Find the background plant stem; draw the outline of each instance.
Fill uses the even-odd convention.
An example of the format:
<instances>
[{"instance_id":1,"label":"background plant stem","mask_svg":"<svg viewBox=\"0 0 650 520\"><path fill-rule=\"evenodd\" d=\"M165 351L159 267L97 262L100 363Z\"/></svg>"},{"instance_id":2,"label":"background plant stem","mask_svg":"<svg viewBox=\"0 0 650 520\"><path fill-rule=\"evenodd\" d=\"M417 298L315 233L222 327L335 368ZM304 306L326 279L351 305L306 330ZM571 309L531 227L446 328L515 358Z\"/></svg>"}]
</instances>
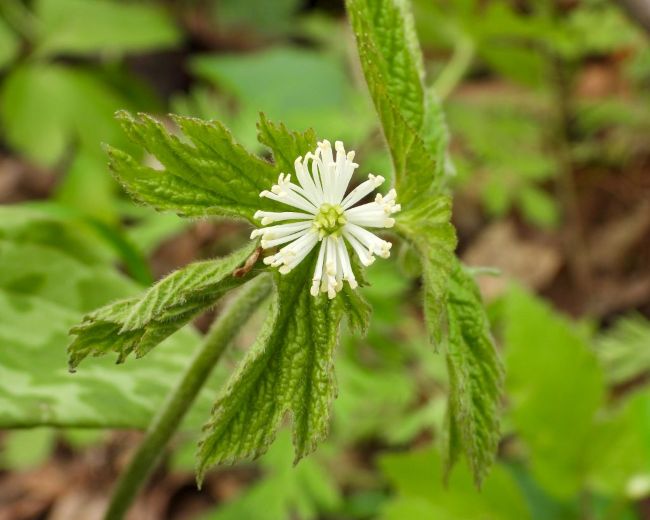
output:
<instances>
[{"instance_id":1,"label":"background plant stem","mask_svg":"<svg viewBox=\"0 0 650 520\"><path fill-rule=\"evenodd\" d=\"M197 351L174 389L168 396L158 413L154 416L144 438L124 473L120 478L112 496L105 518L107 520L119 520L123 518L138 492L156 466L169 440L178 428L187 412L226 348L259 305L269 295L272 284L269 275L262 274L244 286L241 292L228 308L219 316L206 336L201 347Z\"/></svg>"},{"instance_id":2,"label":"background plant stem","mask_svg":"<svg viewBox=\"0 0 650 520\"><path fill-rule=\"evenodd\" d=\"M590 267L587 255L587 247L584 235L574 176L574 166L571 148L572 92L569 65L560 57L552 53L549 58L551 70L551 87L555 104L555 147L559 173L556 179L556 188L563 210L566 221L567 232L564 241L564 246L571 274L576 284L584 294L589 294L591 281Z\"/></svg>"},{"instance_id":3,"label":"background plant stem","mask_svg":"<svg viewBox=\"0 0 650 520\"><path fill-rule=\"evenodd\" d=\"M449 96L462 80L470 67L474 56L474 43L469 37L463 36L459 36L457 41L451 58L444 68L438 76L432 87L441 101L443 101Z\"/></svg>"}]
</instances>

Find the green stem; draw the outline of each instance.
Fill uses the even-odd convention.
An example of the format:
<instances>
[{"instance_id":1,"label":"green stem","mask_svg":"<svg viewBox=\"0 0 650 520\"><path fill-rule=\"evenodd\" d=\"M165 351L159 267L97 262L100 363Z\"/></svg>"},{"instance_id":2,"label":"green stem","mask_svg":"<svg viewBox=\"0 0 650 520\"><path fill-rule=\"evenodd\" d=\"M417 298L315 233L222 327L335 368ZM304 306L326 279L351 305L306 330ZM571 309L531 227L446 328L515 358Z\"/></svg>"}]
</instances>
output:
<instances>
[{"instance_id":1,"label":"green stem","mask_svg":"<svg viewBox=\"0 0 650 520\"><path fill-rule=\"evenodd\" d=\"M470 37L460 36L455 46L453 54L450 60L439 75L432 87L441 101L444 101L453 91L463 78L472 63L474 56L474 44Z\"/></svg>"},{"instance_id":2,"label":"green stem","mask_svg":"<svg viewBox=\"0 0 650 520\"><path fill-rule=\"evenodd\" d=\"M270 292L272 283L269 276L263 274L248 283L237 297L215 322L180 379L153 419L142 442L126 470L122 475L113 493L105 520L121 520L163 453L166 445L181 423L183 418L227 346L234 338L244 324Z\"/></svg>"}]
</instances>

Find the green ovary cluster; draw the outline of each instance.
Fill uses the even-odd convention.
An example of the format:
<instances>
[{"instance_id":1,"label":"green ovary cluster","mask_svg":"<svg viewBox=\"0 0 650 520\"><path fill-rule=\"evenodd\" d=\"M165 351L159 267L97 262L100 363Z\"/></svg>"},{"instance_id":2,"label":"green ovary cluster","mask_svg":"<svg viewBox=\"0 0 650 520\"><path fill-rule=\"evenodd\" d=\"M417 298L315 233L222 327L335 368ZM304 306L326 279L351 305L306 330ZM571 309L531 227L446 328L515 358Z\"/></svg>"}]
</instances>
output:
<instances>
[{"instance_id":1,"label":"green ovary cluster","mask_svg":"<svg viewBox=\"0 0 650 520\"><path fill-rule=\"evenodd\" d=\"M334 205L327 203L325 203L320 206L319 210L314 219L314 228L319 231L321 237L332 235L338 236L347 221L345 217L343 208L338 205Z\"/></svg>"}]
</instances>

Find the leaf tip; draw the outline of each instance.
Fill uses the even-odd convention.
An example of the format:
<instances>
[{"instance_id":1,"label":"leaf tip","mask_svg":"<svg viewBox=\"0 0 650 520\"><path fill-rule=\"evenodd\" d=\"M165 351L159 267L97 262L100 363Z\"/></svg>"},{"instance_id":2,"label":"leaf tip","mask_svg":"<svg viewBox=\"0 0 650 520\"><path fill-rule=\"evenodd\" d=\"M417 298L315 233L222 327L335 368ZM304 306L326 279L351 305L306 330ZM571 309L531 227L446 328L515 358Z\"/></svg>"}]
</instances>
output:
<instances>
[{"instance_id":1,"label":"leaf tip","mask_svg":"<svg viewBox=\"0 0 650 520\"><path fill-rule=\"evenodd\" d=\"M203 485L205 473L204 469L199 468L197 471L195 479L197 490L201 491Z\"/></svg>"},{"instance_id":2,"label":"leaf tip","mask_svg":"<svg viewBox=\"0 0 650 520\"><path fill-rule=\"evenodd\" d=\"M118 109L114 114L114 118L120 121L132 121L133 117L128 111L123 109Z\"/></svg>"}]
</instances>

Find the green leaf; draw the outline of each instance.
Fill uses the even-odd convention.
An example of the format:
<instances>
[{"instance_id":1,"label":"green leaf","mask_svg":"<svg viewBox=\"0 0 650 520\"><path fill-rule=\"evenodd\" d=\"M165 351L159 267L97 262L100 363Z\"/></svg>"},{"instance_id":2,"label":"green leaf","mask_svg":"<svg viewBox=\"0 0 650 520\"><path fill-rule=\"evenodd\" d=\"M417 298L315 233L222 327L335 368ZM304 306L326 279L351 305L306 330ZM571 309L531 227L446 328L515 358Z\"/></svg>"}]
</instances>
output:
<instances>
[{"instance_id":1,"label":"green leaf","mask_svg":"<svg viewBox=\"0 0 650 520\"><path fill-rule=\"evenodd\" d=\"M513 288L507 297L505 311L505 336L506 386L511 403L510 418L530 455L530 467L535 480L553 496L567 499L575 496L583 488L591 456L588 449L597 413L604 400L604 378L594 353L588 347L582 334L564 318L554 312L542 301L518 288Z\"/></svg>"},{"instance_id":2,"label":"green leaf","mask_svg":"<svg viewBox=\"0 0 650 520\"><path fill-rule=\"evenodd\" d=\"M408 4L403 0L348 0L347 5L350 18L356 37L362 64L368 83L380 79L386 87L386 91L406 123L417 131L421 128L424 114L424 92L422 83L423 75L422 56L415 35ZM366 62L366 52L374 54L378 61L374 64ZM368 73L371 69L374 76L368 79ZM374 77L378 73L379 77Z\"/></svg>"},{"instance_id":3,"label":"green leaf","mask_svg":"<svg viewBox=\"0 0 650 520\"><path fill-rule=\"evenodd\" d=\"M75 254L83 255L82 261L87 262L87 258L100 259L111 265L117 262L123 263L125 269L134 280L146 285L153 283L151 272L143 253L141 243L125 235L119 226L111 226L69 206L49 201L31 202L28 206L20 206L21 211L15 211L19 206L14 207L11 212L4 213L0 212L1 217L10 218L0 224L0 235L17 236L34 232L37 236L31 235L31 239L66 252L71 248L75 250ZM78 249L80 244L75 235L80 235L91 244ZM71 224L74 224L74 235L68 233Z\"/></svg>"},{"instance_id":4,"label":"green leaf","mask_svg":"<svg viewBox=\"0 0 650 520\"><path fill-rule=\"evenodd\" d=\"M640 44L643 45L644 38L640 33L636 26L627 19L623 10L614 5L594 5L575 10L568 15L560 27L556 36L558 42L564 45L559 45L551 38L546 37L557 46L557 51L564 54L568 59L578 59L587 55L613 53L625 48L634 48ZM599 31L592 30L597 24Z\"/></svg>"},{"instance_id":5,"label":"green leaf","mask_svg":"<svg viewBox=\"0 0 650 520\"><path fill-rule=\"evenodd\" d=\"M132 352L141 357L200 313L215 304L223 295L251 278L257 272L251 271L242 277L235 277L232 272L251 255L257 246L254 241L226 258L193 263L169 275L145 292L142 296L119 301L106 306L86 315L80 324L70 330L75 337L68 348L70 369L75 369L81 361L89 355L100 356L112 351L118 353L118 363L123 362Z\"/></svg>"},{"instance_id":6,"label":"green leaf","mask_svg":"<svg viewBox=\"0 0 650 520\"><path fill-rule=\"evenodd\" d=\"M453 254L456 244L455 230L451 224L451 202L449 198L437 194L445 174L451 167L447 155L448 136L440 104L433 94L425 95L420 51L414 36L413 23L405 1L397 0L347 0L348 11L356 38L362 67L370 93L378 113L393 161L398 197L404 210L397 216L396 230L410 241L419 253L423 270L425 318L430 339L435 345L441 341L446 327L449 333L447 359L451 384L448 415L449 431L449 469L462 451L467 456L475 481L479 486L493 461L499 438L497 411L501 385L502 373L478 291L473 281L456 262ZM451 274L453 293L447 294L448 281Z\"/></svg>"},{"instance_id":7,"label":"green leaf","mask_svg":"<svg viewBox=\"0 0 650 520\"><path fill-rule=\"evenodd\" d=\"M355 290L346 285L343 290L339 293L339 297L344 308L349 328L355 334L359 336L366 336L370 325L370 320L372 313L372 308L358 290Z\"/></svg>"},{"instance_id":8,"label":"green leaf","mask_svg":"<svg viewBox=\"0 0 650 520\"><path fill-rule=\"evenodd\" d=\"M14 295L30 296L35 293L53 303L85 311L92 309L107 299L121 298L133 286L126 279L104 266L84 265L69 254L57 251L52 248L29 242L23 243L17 240L0 237L0 252L4 268L0 270L0 287ZM44 266L47 261L50 265Z\"/></svg>"},{"instance_id":9,"label":"green leaf","mask_svg":"<svg viewBox=\"0 0 650 520\"><path fill-rule=\"evenodd\" d=\"M460 182L469 185L482 196L484 208L493 215L503 215L515 206L519 208L527 220L539 226L551 227L558 222L558 212L555 203L539 185L555 175L557 168L554 160L546 151L542 120L537 112L525 103L514 104L509 97L490 95L470 102L458 103L451 102L448 106L449 121L464 150L469 172ZM503 142L511 143L512 148L504 147ZM513 148L520 151L517 155L510 152Z\"/></svg>"},{"instance_id":10,"label":"green leaf","mask_svg":"<svg viewBox=\"0 0 650 520\"><path fill-rule=\"evenodd\" d=\"M319 113L325 109L335 110L345 106L348 83L344 69L336 59L328 54L303 48L274 46L265 51L245 54L209 54L196 56L191 63L192 71L200 77L217 85L244 103L269 112L273 118L288 116L292 123L298 122L291 119L299 116L298 112L305 114ZM264 88L260 88L260 81L264 81ZM325 82L329 88L322 88ZM287 77L292 77L291 81L287 81Z\"/></svg>"},{"instance_id":11,"label":"green leaf","mask_svg":"<svg viewBox=\"0 0 650 520\"><path fill-rule=\"evenodd\" d=\"M251 30L271 35L286 32L293 35L295 28L294 16L299 12L301 5L301 0L275 0L272 4L265 0L253 0L243 3L239 0L223 0L213 7L215 11L214 18L219 27L227 32L232 32L246 30Z\"/></svg>"},{"instance_id":12,"label":"green leaf","mask_svg":"<svg viewBox=\"0 0 650 520\"><path fill-rule=\"evenodd\" d=\"M425 200L435 189L440 179L436 176L442 169L436 165L437 159L431 151L437 149L436 143L425 143L423 139L423 127L425 119L425 102L422 81L420 52L414 38L410 15L405 2L396 0L380 0L376 2L365 0L348 0L347 5L350 19L356 38L361 63L369 90L379 116L393 162L399 199L404 205L418 199ZM426 135L430 139L433 135L427 122Z\"/></svg>"},{"instance_id":13,"label":"green leaf","mask_svg":"<svg viewBox=\"0 0 650 520\"><path fill-rule=\"evenodd\" d=\"M19 41L17 37L3 19L0 19L0 69L9 64L16 54L19 49Z\"/></svg>"},{"instance_id":14,"label":"green leaf","mask_svg":"<svg viewBox=\"0 0 650 520\"><path fill-rule=\"evenodd\" d=\"M129 105L127 101L87 71L54 64L33 63L19 66L12 70L4 81L0 97L0 115L8 144L34 161L48 165L54 164L74 142L79 142L88 152L101 155L100 141L109 141L122 144L124 140L113 118L114 110Z\"/></svg>"},{"instance_id":15,"label":"green leaf","mask_svg":"<svg viewBox=\"0 0 650 520\"><path fill-rule=\"evenodd\" d=\"M67 365L65 346L69 339L67 330L81 319L83 313L38 296L14 293L3 288L0 292L0 341L3 347L0 353L0 428L23 428L45 425L61 427L70 426L89 428L145 428L188 363L198 340L196 334L184 330L163 343L151 354L146 363L131 363L118 367L109 358L88 360L82 373L70 374ZM207 392L199 400L188 422L194 425L200 424L210 407L211 393ZM54 265L58 258L44 254L43 259ZM104 294L96 292L96 297L104 299ZM4 260L0 265L6 267Z\"/></svg>"},{"instance_id":16,"label":"green leaf","mask_svg":"<svg viewBox=\"0 0 650 520\"><path fill-rule=\"evenodd\" d=\"M370 320L373 312L373 308L363 295L360 290L351 288L346 284L343 289L338 295L344 310L347 324L351 332L360 337L366 337L370 326ZM369 285L366 275L366 269L361 263L357 255L350 251L351 266L356 279L360 287L365 287Z\"/></svg>"},{"instance_id":17,"label":"green leaf","mask_svg":"<svg viewBox=\"0 0 650 520\"><path fill-rule=\"evenodd\" d=\"M490 44L478 45L477 50L480 55L494 71L500 75L513 80L529 88L539 88L545 85L546 66L545 59L541 51L533 48L503 44L497 44L493 40Z\"/></svg>"},{"instance_id":18,"label":"green leaf","mask_svg":"<svg viewBox=\"0 0 650 520\"><path fill-rule=\"evenodd\" d=\"M376 121L372 110L352 84L343 55L304 47L275 45L256 52L229 54L209 54L197 56L190 61L191 70L199 77L236 102L237 115L229 125L240 139L248 146L252 146L254 135L249 135L250 123L245 128L240 121L253 121L261 110L272 120L281 120L290 128L314 128L319 135L350 142L360 142L368 135ZM212 112L226 117L228 112L217 105Z\"/></svg>"},{"instance_id":19,"label":"green leaf","mask_svg":"<svg viewBox=\"0 0 650 520\"><path fill-rule=\"evenodd\" d=\"M115 201L119 188L108 172L105 158L102 154L92 153L82 148L74 157L69 166L65 177L61 180L56 189L56 199L64 206L77 209L86 215L94 217L105 223L118 223L118 218Z\"/></svg>"},{"instance_id":20,"label":"green leaf","mask_svg":"<svg viewBox=\"0 0 650 520\"><path fill-rule=\"evenodd\" d=\"M296 462L312 451L328 432L331 403L336 394L332 357L338 338L342 307L339 299L328 300L324 294L314 298L309 291L315 257L313 253L290 273L284 276L276 275L277 290L267 319L256 341L216 402L211 419L205 427L205 434L199 446L197 477L200 483L208 467L213 464L230 463L259 456L268 449L284 416L291 413Z\"/></svg>"},{"instance_id":21,"label":"green leaf","mask_svg":"<svg viewBox=\"0 0 650 520\"><path fill-rule=\"evenodd\" d=\"M105 242L99 239L84 222L77 219L55 216L53 211L48 211L16 205L10 206L0 206L0 240L22 244L28 243L47 247L59 252L73 256L76 261L86 265L96 265L109 266L115 259ZM39 264L35 262L33 267L38 268Z\"/></svg>"},{"instance_id":22,"label":"green leaf","mask_svg":"<svg viewBox=\"0 0 650 520\"><path fill-rule=\"evenodd\" d=\"M44 215L13 206L0 209L0 363L0 428L23 428L41 425L99 428L144 428L188 363L198 342L198 336L190 330L181 331L151 353L146 363L129 363L118 368L109 358L87 360L81 374L68 373L65 346L69 342L68 329L81 320L83 313L113 300L135 295L141 288L115 271L96 240L75 222L48 218ZM207 388L190 412L189 424L200 424L210 407L213 397ZM214 376L224 378L223 370Z\"/></svg>"},{"instance_id":23,"label":"green leaf","mask_svg":"<svg viewBox=\"0 0 650 520\"><path fill-rule=\"evenodd\" d=\"M144 52L159 48L170 47L179 41L180 35L171 18L159 6L128 3L105 0L38 0L34 6L35 15L39 18L41 30L38 35L37 52L41 54L83 54L94 53L117 54L136 51Z\"/></svg>"},{"instance_id":24,"label":"green leaf","mask_svg":"<svg viewBox=\"0 0 650 520\"><path fill-rule=\"evenodd\" d=\"M272 151L275 164L278 173L290 173L294 171L294 166L295 160L299 157L303 157L307 152L315 150L317 145L317 139L313 130L309 130L303 133L289 131L284 124L277 125L268 120L264 114L260 114L260 120L257 125L258 131L258 140Z\"/></svg>"},{"instance_id":25,"label":"green leaf","mask_svg":"<svg viewBox=\"0 0 650 520\"><path fill-rule=\"evenodd\" d=\"M129 205L129 214L133 216L136 224L126 230L130 242L137 244L142 253L148 255L152 254L171 237L182 233L190 229L193 225L191 220L181 218L174 214L162 214L157 212L151 208L141 206Z\"/></svg>"},{"instance_id":26,"label":"green leaf","mask_svg":"<svg viewBox=\"0 0 650 520\"><path fill-rule=\"evenodd\" d=\"M386 520L421 519L457 519L484 518L492 520L520 520L530 518L530 514L523 496L510 472L503 466L497 465L485 482L482 490L476 490L473 486L471 473L462 466L454 473L445 487L442 482L442 477L440 456L432 449L385 455L379 461L380 468L396 491L396 495L387 501L380 518Z\"/></svg>"},{"instance_id":27,"label":"green leaf","mask_svg":"<svg viewBox=\"0 0 650 520\"><path fill-rule=\"evenodd\" d=\"M286 432L282 432L275 443L260 461L264 474L261 480L255 483L240 495L220 506L214 513L205 515L202 520L238 520L244 518L253 518L257 520L275 520L295 517L306 520L319 518L319 512L334 510L341 501L335 480L315 458L308 458L296 467L291 463L291 438Z\"/></svg>"},{"instance_id":28,"label":"green leaf","mask_svg":"<svg viewBox=\"0 0 650 520\"><path fill-rule=\"evenodd\" d=\"M455 230L451 222L451 199L447 196L436 196L412 204L396 215L396 230L406 237L415 247L421 258L424 286L424 301L425 321L430 340L435 346L441 342L445 328L445 317L448 280L455 260L454 253L456 245L456 237Z\"/></svg>"},{"instance_id":29,"label":"green leaf","mask_svg":"<svg viewBox=\"0 0 650 520\"><path fill-rule=\"evenodd\" d=\"M193 118L174 116L174 120L183 134L183 140L173 135L151 117L143 114L135 118L125 112L120 112L117 116L129 138L155 157L162 165L161 170L142 165L128 154L108 146L111 167L117 178L133 197L160 210L172 210L183 216L197 216L220 215L244 218L256 224L252 216L258 209L273 208L275 204L259 197L260 192L270 188L276 180L274 168L267 162L250 154L235 142L229 131L220 122L208 122Z\"/></svg>"},{"instance_id":30,"label":"green leaf","mask_svg":"<svg viewBox=\"0 0 650 520\"><path fill-rule=\"evenodd\" d=\"M18 471L36 467L46 462L50 455L55 445L55 431L49 428L37 428L33 429L9 432L3 440L3 445L0 451L0 468Z\"/></svg>"},{"instance_id":31,"label":"green leaf","mask_svg":"<svg viewBox=\"0 0 650 520\"><path fill-rule=\"evenodd\" d=\"M614 326L599 337L596 342L596 353L604 368L607 379L612 384L623 384L650 372L650 321L640 315L634 314L619 319Z\"/></svg>"},{"instance_id":32,"label":"green leaf","mask_svg":"<svg viewBox=\"0 0 650 520\"><path fill-rule=\"evenodd\" d=\"M424 101L425 113L421 133L424 143L435 160L435 177L438 178L447 175L454 175L455 169L451 160L448 150L450 139L449 130L443 106L434 89L430 88L426 93Z\"/></svg>"},{"instance_id":33,"label":"green leaf","mask_svg":"<svg viewBox=\"0 0 650 520\"><path fill-rule=\"evenodd\" d=\"M465 455L472 471L475 482L479 487L493 463L500 437L499 426L499 411L503 377L503 371L490 330L489 322L475 281L463 268L458 261L452 273L447 306L448 321L447 358L450 386L447 421L449 429L447 438L448 450L446 465L449 472L461 453Z\"/></svg>"},{"instance_id":34,"label":"green leaf","mask_svg":"<svg viewBox=\"0 0 650 520\"><path fill-rule=\"evenodd\" d=\"M590 439L589 448L590 452L587 458L589 465L588 481L590 489L594 489L606 496L625 497L636 500L646 496L650 490L650 392L646 388L626 395L616 409L607 413L600 413Z\"/></svg>"},{"instance_id":35,"label":"green leaf","mask_svg":"<svg viewBox=\"0 0 650 520\"><path fill-rule=\"evenodd\" d=\"M556 200L546 192L534 186L527 186L520 191L519 196L519 200L523 214L528 221L541 227L551 227L556 226L560 218Z\"/></svg>"},{"instance_id":36,"label":"green leaf","mask_svg":"<svg viewBox=\"0 0 650 520\"><path fill-rule=\"evenodd\" d=\"M394 444L396 431L405 427L408 420L414 416L413 403L419 399L418 390L418 383L411 372L406 370L401 362L387 368L385 363L379 364L375 362L368 366L355 359L348 349L342 349L342 355L337 361L337 380L340 386L340 394L334 405L333 429L336 433L336 441L349 444L374 438ZM399 342L391 342L391 347L396 349L402 346ZM414 436L399 440L398 443L408 443ZM354 341L352 348L357 347Z\"/></svg>"}]
</instances>

